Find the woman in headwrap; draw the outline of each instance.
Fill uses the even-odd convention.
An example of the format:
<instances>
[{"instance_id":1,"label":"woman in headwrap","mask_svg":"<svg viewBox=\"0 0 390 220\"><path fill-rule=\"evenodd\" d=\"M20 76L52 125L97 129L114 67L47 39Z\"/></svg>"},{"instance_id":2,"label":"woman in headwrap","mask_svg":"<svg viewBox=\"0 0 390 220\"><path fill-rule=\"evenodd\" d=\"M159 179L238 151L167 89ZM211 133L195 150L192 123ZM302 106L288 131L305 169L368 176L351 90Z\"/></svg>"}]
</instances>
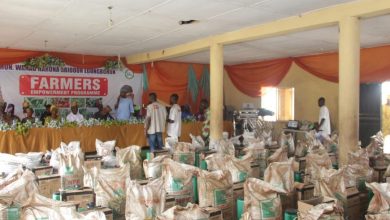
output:
<instances>
[{"instance_id":1,"label":"woman in headwrap","mask_svg":"<svg viewBox=\"0 0 390 220\"><path fill-rule=\"evenodd\" d=\"M51 121L55 120L53 121L59 121L60 119L60 117L58 109L55 105L51 105L50 110L51 115L45 118L45 125L48 125Z\"/></svg>"}]
</instances>

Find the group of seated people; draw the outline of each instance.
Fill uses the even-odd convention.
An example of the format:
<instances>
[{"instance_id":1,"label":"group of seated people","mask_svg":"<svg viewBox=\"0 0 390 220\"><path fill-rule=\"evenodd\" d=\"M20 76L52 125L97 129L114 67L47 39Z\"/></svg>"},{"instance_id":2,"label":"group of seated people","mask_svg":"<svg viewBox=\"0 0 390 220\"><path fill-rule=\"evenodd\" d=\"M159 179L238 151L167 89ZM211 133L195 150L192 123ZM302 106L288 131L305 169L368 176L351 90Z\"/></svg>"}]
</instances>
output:
<instances>
[{"instance_id":1,"label":"group of seated people","mask_svg":"<svg viewBox=\"0 0 390 220\"><path fill-rule=\"evenodd\" d=\"M15 104L0 103L0 121L4 122L10 125L17 122L25 123L29 121L33 123L39 121L43 124L47 125L53 120L57 121L61 120L58 107L54 105L49 104L45 105L46 110L41 114L39 118L34 116L34 109L30 106L28 102L23 102L23 112L25 117L22 119L15 114ZM181 105L182 116L181 114L182 120L188 119L193 117L198 121L205 121L205 111L208 107L208 102L204 101L206 102L201 102L199 112L194 115L191 112L189 105ZM111 116L112 108L108 105L104 105L98 102L97 107L98 111L93 114L91 117L100 120L113 120L117 117ZM71 105L71 111L66 117L66 121L71 122L80 122L84 119L84 115L80 114L77 102L73 102Z\"/></svg>"}]
</instances>

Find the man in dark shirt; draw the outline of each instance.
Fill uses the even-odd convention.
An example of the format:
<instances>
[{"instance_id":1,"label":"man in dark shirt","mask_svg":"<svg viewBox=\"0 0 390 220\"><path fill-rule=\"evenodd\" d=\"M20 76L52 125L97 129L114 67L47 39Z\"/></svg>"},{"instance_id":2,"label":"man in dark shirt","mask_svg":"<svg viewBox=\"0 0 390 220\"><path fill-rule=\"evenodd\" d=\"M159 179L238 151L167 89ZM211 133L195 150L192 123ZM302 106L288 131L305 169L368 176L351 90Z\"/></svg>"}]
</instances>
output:
<instances>
[{"instance_id":1,"label":"man in dark shirt","mask_svg":"<svg viewBox=\"0 0 390 220\"><path fill-rule=\"evenodd\" d=\"M100 120L113 120L113 118L110 114L110 113L112 110L110 106L109 105L102 107L104 106L100 104L98 107L98 112L96 112L93 116L93 118Z\"/></svg>"}]
</instances>

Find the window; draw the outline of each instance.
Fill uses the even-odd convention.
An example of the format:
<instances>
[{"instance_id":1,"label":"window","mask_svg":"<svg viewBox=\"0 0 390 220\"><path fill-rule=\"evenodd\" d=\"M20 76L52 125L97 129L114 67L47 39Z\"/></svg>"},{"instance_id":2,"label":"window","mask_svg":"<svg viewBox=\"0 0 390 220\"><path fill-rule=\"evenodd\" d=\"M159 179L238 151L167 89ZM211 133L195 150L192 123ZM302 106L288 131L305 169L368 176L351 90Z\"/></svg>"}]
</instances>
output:
<instances>
[{"instance_id":1,"label":"window","mask_svg":"<svg viewBox=\"0 0 390 220\"><path fill-rule=\"evenodd\" d=\"M294 120L294 88L284 88L268 87L264 87L260 90L262 90L261 103L261 107L270 111L274 112L274 116L265 116L264 119L268 121L285 120Z\"/></svg>"}]
</instances>

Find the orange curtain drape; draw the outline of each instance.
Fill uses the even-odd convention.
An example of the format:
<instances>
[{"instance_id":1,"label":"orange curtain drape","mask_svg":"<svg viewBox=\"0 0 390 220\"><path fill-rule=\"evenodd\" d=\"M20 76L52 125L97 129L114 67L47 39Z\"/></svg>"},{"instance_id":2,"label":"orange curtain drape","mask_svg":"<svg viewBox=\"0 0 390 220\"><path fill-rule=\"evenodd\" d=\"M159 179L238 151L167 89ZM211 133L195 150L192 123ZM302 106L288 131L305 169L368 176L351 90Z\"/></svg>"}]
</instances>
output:
<instances>
[{"instance_id":1,"label":"orange curtain drape","mask_svg":"<svg viewBox=\"0 0 390 220\"><path fill-rule=\"evenodd\" d=\"M368 48L361 49L360 72L360 82L364 83L373 82L382 82L390 79L390 64L389 60L390 54L390 46L380 46L382 47ZM320 78L330 81L334 82L338 82L338 70L339 58L338 53L326 53L328 54L323 54L300 57L294 58L295 63L303 69L310 73L315 75Z\"/></svg>"},{"instance_id":2,"label":"orange curtain drape","mask_svg":"<svg viewBox=\"0 0 390 220\"><path fill-rule=\"evenodd\" d=\"M259 62L243 64L227 66L225 68L232 82L238 90L249 96L253 97L257 97L261 95L261 87L272 86L277 86L287 73L292 63L292 59L288 58L280 59L268 61Z\"/></svg>"},{"instance_id":3,"label":"orange curtain drape","mask_svg":"<svg viewBox=\"0 0 390 220\"><path fill-rule=\"evenodd\" d=\"M4 48L0 48L0 65L6 65L18 63L25 61L28 59L41 56L47 53L53 56L58 57L63 60L66 64L74 67L91 69L89 68L98 68L103 67L108 60L115 60L119 58L112 56L103 56L87 55L66 53L54 52L32 51L26 50L10 49ZM142 73L142 67L139 65L133 65L127 64L126 60L122 57L122 61L127 68L131 70L135 73Z\"/></svg>"},{"instance_id":4,"label":"orange curtain drape","mask_svg":"<svg viewBox=\"0 0 390 220\"><path fill-rule=\"evenodd\" d=\"M179 105L190 104L193 113L197 112L201 96L200 91L197 100L191 100L190 96L188 92L188 75L189 65L192 65L196 75L196 79L199 80L201 77L203 69L204 64L194 64L175 62L159 61L152 64L147 64L147 73L149 84L149 89L145 93L155 92L160 100L166 103L169 103L169 99L172 94L175 93L179 95ZM145 94L143 98L144 103L147 103L147 94Z\"/></svg>"}]
</instances>

